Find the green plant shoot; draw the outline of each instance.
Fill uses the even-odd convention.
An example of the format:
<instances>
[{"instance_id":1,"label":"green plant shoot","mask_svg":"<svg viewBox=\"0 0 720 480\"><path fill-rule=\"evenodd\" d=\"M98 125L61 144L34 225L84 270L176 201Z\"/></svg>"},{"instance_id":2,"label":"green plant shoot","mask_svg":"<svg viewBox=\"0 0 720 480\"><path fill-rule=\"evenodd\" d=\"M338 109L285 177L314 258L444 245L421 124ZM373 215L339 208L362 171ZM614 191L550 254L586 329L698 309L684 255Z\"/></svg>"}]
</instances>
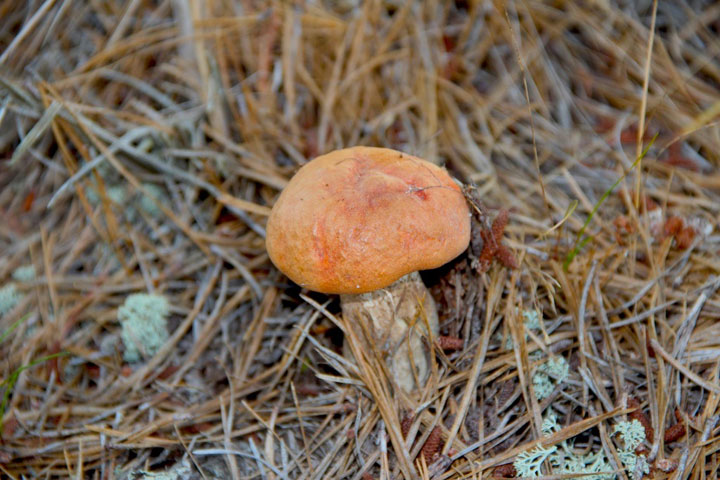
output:
<instances>
[{"instance_id":1,"label":"green plant shoot","mask_svg":"<svg viewBox=\"0 0 720 480\"><path fill-rule=\"evenodd\" d=\"M563 268L566 272L570 264L584 246L588 244L593 238L591 235L584 235L586 229L592 220L599 208L615 189L640 162L642 160L656 140L658 134L655 134L646 147L625 173L607 190L603 194L597 202L577 234L573 248L567 255L563 264Z\"/></svg>"}]
</instances>

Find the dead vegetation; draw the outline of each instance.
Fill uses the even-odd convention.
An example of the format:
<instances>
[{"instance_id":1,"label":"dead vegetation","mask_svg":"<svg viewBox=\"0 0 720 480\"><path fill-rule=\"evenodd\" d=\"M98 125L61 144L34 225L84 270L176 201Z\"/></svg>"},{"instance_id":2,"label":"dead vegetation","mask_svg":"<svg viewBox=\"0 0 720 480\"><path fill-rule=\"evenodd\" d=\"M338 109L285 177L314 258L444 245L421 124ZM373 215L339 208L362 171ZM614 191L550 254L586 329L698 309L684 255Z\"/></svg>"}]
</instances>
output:
<instances>
[{"instance_id":1,"label":"dead vegetation","mask_svg":"<svg viewBox=\"0 0 720 480\"><path fill-rule=\"evenodd\" d=\"M0 369L3 384L0 472L9 478L144 478L144 471L167 471L176 478L346 479L511 477L520 474L511 464L522 452L568 445L572 455L600 455L620 479L644 474L624 470L627 445L614 430L619 421L635 419L642 424L646 439L632 453L654 478L715 478L720 467L720 276L718 220L720 213L720 8L712 1L617 1L293 2L241 0L4 1L0 3ZM378 352L352 351L356 363L343 355L342 341L358 344L341 326L337 299L299 290L272 268L264 249L264 224L275 197L298 167L319 153L354 144L393 147L446 165L479 203L471 249L451 265L425 275L441 308L441 341L434 347L437 361L429 382L411 399L387 384ZM125 363L117 309L134 293L158 293L169 299L169 337L157 352L136 363ZM570 364L566 378L549 371L550 358ZM541 468L546 475L562 473L548 459ZM550 410L557 415L557 428L545 428Z\"/></svg>"}]
</instances>

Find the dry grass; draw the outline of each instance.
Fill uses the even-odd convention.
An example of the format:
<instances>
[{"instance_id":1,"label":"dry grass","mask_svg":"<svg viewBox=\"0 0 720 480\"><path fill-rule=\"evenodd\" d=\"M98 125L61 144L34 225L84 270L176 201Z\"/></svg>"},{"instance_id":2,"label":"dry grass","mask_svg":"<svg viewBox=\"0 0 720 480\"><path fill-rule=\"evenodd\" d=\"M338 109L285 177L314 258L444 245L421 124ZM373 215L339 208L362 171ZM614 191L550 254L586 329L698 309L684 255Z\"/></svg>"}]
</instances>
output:
<instances>
[{"instance_id":1,"label":"dry grass","mask_svg":"<svg viewBox=\"0 0 720 480\"><path fill-rule=\"evenodd\" d=\"M714 1L660 1L655 15L653 1L586 2L564 1L293 2L242 0L4 1L0 7L0 287L14 283L20 301L0 319L3 388L6 400L0 449L0 472L9 478L143 478L137 470L163 471L184 460L197 478L482 478L513 472L493 469L538 444L553 445L574 437L575 450L603 451L613 467L621 470L614 425L630 415L653 427L644 452L656 478L716 478L720 464L720 259L720 127L720 9ZM264 224L274 200L296 168L321 152L354 144L394 147L446 165L480 200L473 247L450 267L426 276L442 307L442 334L465 340L462 350L437 351L437 365L425 389L411 398L393 391L382 371L381 352L362 351L352 329L345 332L357 363L342 356L343 328L336 299L298 290L272 267L264 250ZM116 311L129 294L159 292L171 301L170 339L158 353L140 364L124 364ZM495 260L486 271L478 266L482 238L501 208L511 211L504 238L521 265L511 270ZM548 355L561 355L571 364L570 376L542 401L535 394L532 377ZM547 438L540 431L550 404L563 428ZM524 328L522 311L541 311L540 329ZM688 434L670 444L677 432L663 433L675 423L685 423ZM33 264L35 278L12 279L13 271ZM625 174L624 179L591 216L605 192ZM657 134L642 162L633 163Z\"/></svg>"}]
</instances>

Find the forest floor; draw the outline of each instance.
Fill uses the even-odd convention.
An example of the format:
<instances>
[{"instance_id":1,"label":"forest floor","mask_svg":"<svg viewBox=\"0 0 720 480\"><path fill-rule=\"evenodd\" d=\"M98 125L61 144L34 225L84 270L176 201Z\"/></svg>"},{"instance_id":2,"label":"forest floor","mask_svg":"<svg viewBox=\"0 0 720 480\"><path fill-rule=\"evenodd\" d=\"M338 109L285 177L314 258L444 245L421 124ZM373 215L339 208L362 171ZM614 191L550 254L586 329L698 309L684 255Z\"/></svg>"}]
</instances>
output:
<instances>
[{"instance_id":1,"label":"forest floor","mask_svg":"<svg viewBox=\"0 0 720 480\"><path fill-rule=\"evenodd\" d=\"M30 1L2 0L0 14L0 476L11 478L465 479L545 475L560 478L718 478L720 454L720 7L713 1L337 1L176 0ZM441 165L464 184L474 212L472 246L449 266L422 274L440 308L441 338L428 341L435 365L424 387L408 396L395 388L379 364L380 349L357 361L348 355L338 298L300 289L273 267L264 248L265 223L275 199L299 167L319 154L350 145L390 146Z\"/></svg>"}]
</instances>

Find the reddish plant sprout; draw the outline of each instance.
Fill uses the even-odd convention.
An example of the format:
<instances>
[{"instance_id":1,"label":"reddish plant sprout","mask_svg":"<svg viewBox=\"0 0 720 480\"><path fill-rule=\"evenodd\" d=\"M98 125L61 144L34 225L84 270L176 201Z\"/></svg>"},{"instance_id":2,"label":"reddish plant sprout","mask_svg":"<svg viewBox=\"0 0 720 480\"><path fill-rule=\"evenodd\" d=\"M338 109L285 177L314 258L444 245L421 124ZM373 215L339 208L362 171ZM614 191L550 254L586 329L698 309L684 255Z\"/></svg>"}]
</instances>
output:
<instances>
[{"instance_id":1,"label":"reddish plant sprout","mask_svg":"<svg viewBox=\"0 0 720 480\"><path fill-rule=\"evenodd\" d=\"M684 226L684 222L681 217L675 216L669 216L666 221L663 228L663 231L666 236L674 236L678 234L682 230Z\"/></svg>"},{"instance_id":2,"label":"reddish plant sprout","mask_svg":"<svg viewBox=\"0 0 720 480\"><path fill-rule=\"evenodd\" d=\"M695 237L695 230L690 226L686 226L675 236L676 244L677 248L683 250L689 248L692 244Z\"/></svg>"},{"instance_id":3,"label":"reddish plant sprout","mask_svg":"<svg viewBox=\"0 0 720 480\"><path fill-rule=\"evenodd\" d=\"M505 209L501 209L494 221L490 229L485 229L481 230L481 235L483 242L483 248L479 257L480 269L484 272L488 270L493 259L496 259L508 268L514 269L518 268L518 263L512 251L502 244L502 240L505 228L508 222L509 212Z\"/></svg>"},{"instance_id":4,"label":"reddish plant sprout","mask_svg":"<svg viewBox=\"0 0 720 480\"><path fill-rule=\"evenodd\" d=\"M666 429L664 437L664 443L672 443L680 439L686 435L687 429L683 423L677 423Z\"/></svg>"},{"instance_id":5,"label":"reddish plant sprout","mask_svg":"<svg viewBox=\"0 0 720 480\"><path fill-rule=\"evenodd\" d=\"M682 413L678 407L676 407L674 411L674 415L678 423L684 423L684 419L682 415Z\"/></svg>"},{"instance_id":6,"label":"reddish plant sprout","mask_svg":"<svg viewBox=\"0 0 720 480\"><path fill-rule=\"evenodd\" d=\"M421 450L421 453L427 463L430 463L438 452L442 443L441 438L441 428L437 425L431 432L424 444Z\"/></svg>"},{"instance_id":7,"label":"reddish plant sprout","mask_svg":"<svg viewBox=\"0 0 720 480\"><path fill-rule=\"evenodd\" d=\"M685 250L691 246L696 234L694 228L686 223L683 219L677 216L671 216L667 218L663 227L663 232L666 237L674 237L676 247L681 250Z\"/></svg>"},{"instance_id":8,"label":"reddish plant sprout","mask_svg":"<svg viewBox=\"0 0 720 480\"><path fill-rule=\"evenodd\" d=\"M517 472L514 465L511 463L500 465L493 470L493 476L497 477L508 478L513 478L517 476Z\"/></svg>"},{"instance_id":9,"label":"reddish plant sprout","mask_svg":"<svg viewBox=\"0 0 720 480\"><path fill-rule=\"evenodd\" d=\"M464 340L460 338L449 336L438 336L437 343L440 349L444 350L455 351L461 350L464 346Z\"/></svg>"},{"instance_id":10,"label":"reddish plant sprout","mask_svg":"<svg viewBox=\"0 0 720 480\"><path fill-rule=\"evenodd\" d=\"M401 432L404 438L406 438L409 432L415 416L409 413L406 413L403 417L401 421Z\"/></svg>"}]
</instances>

